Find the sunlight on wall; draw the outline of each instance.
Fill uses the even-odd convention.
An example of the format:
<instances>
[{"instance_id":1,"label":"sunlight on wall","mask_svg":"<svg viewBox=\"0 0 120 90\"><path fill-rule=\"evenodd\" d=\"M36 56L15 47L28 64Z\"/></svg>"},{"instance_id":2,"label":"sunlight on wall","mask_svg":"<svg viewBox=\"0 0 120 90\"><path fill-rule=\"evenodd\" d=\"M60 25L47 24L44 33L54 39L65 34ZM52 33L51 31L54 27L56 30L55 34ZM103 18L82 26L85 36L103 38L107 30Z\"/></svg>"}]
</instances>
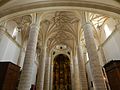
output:
<instances>
[{"instance_id":1,"label":"sunlight on wall","mask_svg":"<svg viewBox=\"0 0 120 90\"><path fill-rule=\"evenodd\" d=\"M110 30L107 24L105 24L104 27L105 32L106 36L106 38L109 37L112 32Z\"/></svg>"},{"instance_id":2,"label":"sunlight on wall","mask_svg":"<svg viewBox=\"0 0 120 90\"><path fill-rule=\"evenodd\" d=\"M87 52L86 57L87 57L87 61L89 61L89 57Z\"/></svg>"},{"instance_id":3,"label":"sunlight on wall","mask_svg":"<svg viewBox=\"0 0 120 90\"><path fill-rule=\"evenodd\" d=\"M16 38L18 32L17 27L15 27L12 35L13 38Z\"/></svg>"}]
</instances>

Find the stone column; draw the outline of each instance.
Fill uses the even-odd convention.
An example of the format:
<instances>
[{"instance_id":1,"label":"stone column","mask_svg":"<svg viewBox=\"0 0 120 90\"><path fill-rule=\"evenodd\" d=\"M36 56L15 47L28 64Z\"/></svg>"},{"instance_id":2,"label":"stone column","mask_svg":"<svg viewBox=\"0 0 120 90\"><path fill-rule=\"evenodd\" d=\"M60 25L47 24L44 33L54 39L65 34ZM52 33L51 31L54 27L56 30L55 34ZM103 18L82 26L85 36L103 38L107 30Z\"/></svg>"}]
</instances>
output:
<instances>
[{"instance_id":1,"label":"stone column","mask_svg":"<svg viewBox=\"0 0 120 90\"><path fill-rule=\"evenodd\" d=\"M74 89L77 90L81 90L80 83L79 72L78 61L76 56L73 57L74 70L74 86L75 84Z\"/></svg>"},{"instance_id":2,"label":"stone column","mask_svg":"<svg viewBox=\"0 0 120 90\"><path fill-rule=\"evenodd\" d=\"M32 74L33 70L32 72L33 68L32 70L33 66L33 65L35 58L36 48L38 36L39 29L38 25L40 25L36 22L32 24L31 23L30 29L28 41L26 52L25 57L24 63L21 75L19 84L18 89L19 90L30 90L32 81Z\"/></svg>"},{"instance_id":3,"label":"stone column","mask_svg":"<svg viewBox=\"0 0 120 90\"><path fill-rule=\"evenodd\" d=\"M93 82L95 90L106 90L106 88L102 73L102 69L100 65L98 56L94 40L93 33L92 32L93 28L90 22L86 21L86 19L85 14L81 14L82 18L82 23L84 31L84 35L87 49L90 62L91 72L92 70Z\"/></svg>"},{"instance_id":4,"label":"stone column","mask_svg":"<svg viewBox=\"0 0 120 90\"><path fill-rule=\"evenodd\" d=\"M48 56L47 55L46 60L45 71L44 84L44 90L49 90L50 86L50 57Z\"/></svg>"},{"instance_id":5,"label":"stone column","mask_svg":"<svg viewBox=\"0 0 120 90\"><path fill-rule=\"evenodd\" d=\"M86 73L85 66L81 53L80 45L78 43L77 50L77 56L78 60L79 68L80 82L81 90L88 90L88 87Z\"/></svg>"},{"instance_id":6,"label":"stone column","mask_svg":"<svg viewBox=\"0 0 120 90\"><path fill-rule=\"evenodd\" d=\"M37 83L37 90L43 90L44 86L44 79L45 71L45 67L46 53L46 47L41 47L41 52L42 56L41 54L41 60L39 60L39 66L38 70Z\"/></svg>"}]
</instances>

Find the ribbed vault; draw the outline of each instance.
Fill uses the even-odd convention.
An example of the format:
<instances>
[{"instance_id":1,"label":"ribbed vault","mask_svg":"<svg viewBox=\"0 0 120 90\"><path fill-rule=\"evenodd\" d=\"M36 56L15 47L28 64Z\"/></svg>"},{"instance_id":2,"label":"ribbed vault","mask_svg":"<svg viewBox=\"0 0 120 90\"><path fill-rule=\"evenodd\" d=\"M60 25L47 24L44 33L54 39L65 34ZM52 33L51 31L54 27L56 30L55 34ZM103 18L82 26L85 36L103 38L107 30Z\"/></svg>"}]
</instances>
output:
<instances>
[{"instance_id":1,"label":"ribbed vault","mask_svg":"<svg viewBox=\"0 0 120 90\"><path fill-rule=\"evenodd\" d=\"M41 27L39 37L41 40L43 44L47 44L47 48L48 46L50 50L51 49L56 45L64 44L68 46L69 47L71 47L71 49L75 47L74 46L75 43L78 39L78 32L79 28L80 20L76 15L76 13L68 11L57 11L55 12L49 13L46 15L47 19L43 19L41 22Z\"/></svg>"}]
</instances>

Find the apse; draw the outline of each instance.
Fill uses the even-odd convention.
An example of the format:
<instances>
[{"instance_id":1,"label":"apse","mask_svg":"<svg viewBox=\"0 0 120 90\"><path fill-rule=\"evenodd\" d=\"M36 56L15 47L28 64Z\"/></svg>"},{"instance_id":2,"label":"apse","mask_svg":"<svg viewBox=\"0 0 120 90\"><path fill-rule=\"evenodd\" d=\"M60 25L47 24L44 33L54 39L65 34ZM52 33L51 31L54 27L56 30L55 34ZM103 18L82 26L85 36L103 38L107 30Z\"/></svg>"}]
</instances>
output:
<instances>
[{"instance_id":1,"label":"apse","mask_svg":"<svg viewBox=\"0 0 120 90\"><path fill-rule=\"evenodd\" d=\"M72 90L71 85L71 76L70 65L70 61L67 55L61 54L57 55L54 59L53 74L53 89L51 90Z\"/></svg>"}]
</instances>

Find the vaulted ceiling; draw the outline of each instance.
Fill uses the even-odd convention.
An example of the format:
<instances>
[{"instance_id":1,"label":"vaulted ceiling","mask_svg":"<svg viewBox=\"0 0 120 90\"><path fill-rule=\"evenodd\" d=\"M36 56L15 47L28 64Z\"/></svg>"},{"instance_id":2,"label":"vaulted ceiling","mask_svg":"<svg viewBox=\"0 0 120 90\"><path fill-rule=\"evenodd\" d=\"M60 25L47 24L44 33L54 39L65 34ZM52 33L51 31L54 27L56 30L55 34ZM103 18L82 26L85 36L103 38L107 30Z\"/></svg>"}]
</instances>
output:
<instances>
[{"instance_id":1,"label":"vaulted ceiling","mask_svg":"<svg viewBox=\"0 0 120 90\"><path fill-rule=\"evenodd\" d=\"M22 11L26 11L28 16L31 12L28 13L27 11L31 10L31 11L36 13L40 13L40 9L46 9L46 11L50 13L46 13L46 12L41 10L41 12L46 14L42 17L40 31L39 36L39 40L38 44L43 45L45 45L46 44L49 49L52 49L54 46L63 44L64 45L68 46L69 48L73 49L75 45L75 43L79 42L78 40L80 39L80 35L78 35L78 33L81 34L82 30L81 31L80 21L81 23L80 17L77 16L76 12L80 12L81 10L79 9L83 8L86 10L91 10L91 11L96 9L97 7L97 10L106 10L104 11L114 12L119 14L120 12L120 4L116 2L113 0L107 0L104 2L101 1L103 0L97 1L99 0L73 0L75 1L69 0L61 0L63 1L57 0L52 1L50 0L11 0L0 0L0 17L18 12ZM91 21L94 21L94 23L92 23L96 25L96 27L100 26L99 27L105 22L108 17L95 14L91 15ZM25 24L23 26L29 25L31 23L24 24L25 20L24 19L22 24L18 24L22 22L21 19L21 18L16 20L19 20L15 22L19 25ZM95 35L94 34L95 38L100 38L99 35L96 34L99 32L94 31ZM24 34L23 39L26 38L25 35L25 31L27 35L27 27L23 33ZM75 7L77 7L77 9L72 9ZM39 9L39 11L35 11L38 9ZM70 9L68 8L69 6L70 8ZM112 2L114 3L109 3ZM52 9L49 8L51 8L52 6ZM99 12L102 13L104 12ZM109 12L105 12L107 13Z\"/></svg>"},{"instance_id":2,"label":"vaulted ceiling","mask_svg":"<svg viewBox=\"0 0 120 90\"><path fill-rule=\"evenodd\" d=\"M58 11L54 12L46 14L42 20L41 23L41 28L39 36L39 40L42 42L43 46L45 42L49 48L52 49L54 46L63 44L71 48L73 48L75 42L77 42L74 40L78 40L78 35L80 20L75 14L74 12L64 11ZM48 18L44 18L46 17L47 17Z\"/></svg>"}]
</instances>

